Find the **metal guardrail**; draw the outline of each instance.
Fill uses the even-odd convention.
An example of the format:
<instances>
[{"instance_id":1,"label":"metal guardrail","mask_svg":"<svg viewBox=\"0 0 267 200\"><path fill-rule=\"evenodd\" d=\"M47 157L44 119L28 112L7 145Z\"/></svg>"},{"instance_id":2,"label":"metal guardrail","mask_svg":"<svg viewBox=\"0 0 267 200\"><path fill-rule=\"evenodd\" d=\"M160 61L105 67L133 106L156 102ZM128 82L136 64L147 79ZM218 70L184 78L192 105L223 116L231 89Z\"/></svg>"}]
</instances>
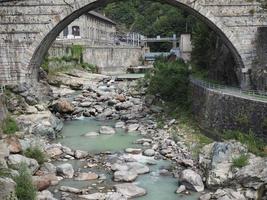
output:
<instances>
[{"instance_id":1,"label":"metal guardrail","mask_svg":"<svg viewBox=\"0 0 267 200\"><path fill-rule=\"evenodd\" d=\"M235 95L237 95L241 97L247 96L248 97L253 97L255 98L267 100L267 92L262 91L250 90L245 90L240 88L227 86L213 83L210 83L210 82L195 78L195 77L190 76L190 82L194 84L202 87L219 91L223 93Z\"/></svg>"}]
</instances>

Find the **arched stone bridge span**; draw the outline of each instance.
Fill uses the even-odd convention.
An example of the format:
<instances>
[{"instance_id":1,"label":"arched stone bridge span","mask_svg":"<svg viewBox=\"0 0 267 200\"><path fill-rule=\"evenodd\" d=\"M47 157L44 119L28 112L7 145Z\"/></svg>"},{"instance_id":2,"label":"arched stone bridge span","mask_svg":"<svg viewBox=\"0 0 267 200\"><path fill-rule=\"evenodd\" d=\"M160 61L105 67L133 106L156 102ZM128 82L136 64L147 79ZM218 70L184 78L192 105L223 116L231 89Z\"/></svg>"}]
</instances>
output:
<instances>
[{"instance_id":1,"label":"arched stone bridge span","mask_svg":"<svg viewBox=\"0 0 267 200\"><path fill-rule=\"evenodd\" d=\"M104 5L116 1L114 0L4 0L0 1L0 84L11 84L33 80L37 80L37 73L44 56L57 35L71 22L86 12ZM207 24L220 35L233 54L240 71L240 78L242 83L246 84L246 73L251 69L256 58L256 42L259 28L267 25L267 13L262 9L261 4L256 1L240 0L160 0L160 1L186 10Z\"/></svg>"}]
</instances>

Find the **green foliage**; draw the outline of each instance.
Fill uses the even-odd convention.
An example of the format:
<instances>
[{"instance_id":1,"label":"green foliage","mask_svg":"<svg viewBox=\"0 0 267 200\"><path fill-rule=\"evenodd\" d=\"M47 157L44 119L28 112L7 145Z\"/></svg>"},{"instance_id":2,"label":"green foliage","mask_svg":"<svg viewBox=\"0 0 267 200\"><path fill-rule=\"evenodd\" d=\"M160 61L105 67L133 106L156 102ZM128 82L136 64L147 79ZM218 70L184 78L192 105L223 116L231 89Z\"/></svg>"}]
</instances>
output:
<instances>
[{"instance_id":1,"label":"green foliage","mask_svg":"<svg viewBox=\"0 0 267 200\"><path fill-rule=\"evenodd\" d=\"M162 4L158 2L153 1L139 0L129 0L125 1L122 1L109 4L102 10L108 17L112 19L118 23L119 30L126 32L131 31L140 33L149 37L154 37L158 35L171 37L174 33L178 36L182 33L190 32L195 23L195 19L185 11L166 4ZM152 50L169 51L172 44L168 43L163 43L161 44L151 44L150 46Z\"/></svg>"},{"instance_id":2,"label":"green foliage","mask_svg":"<svg viewBox=\"0 0 267 200\"><path fill-rule=\"evenodd\" d=\"M233 163L232 166L233 167L241 168L247 165L248 165L249 156L245 154L240 155L238 158L233 158L232 163Z\"/></svg>"},{"instance_id":3,"label":"green foliage","mask_svg":"<svg viewBox=\"0 0 267 200\"><path fill-rule=\"evenodd\" d=\"M19 131L19 129L17 123L14 118L9 115L4 119L4 120L2 124L2 129L4 134L12 135L13 134L17 131Z\"/></svg>"},{"instance_id":4,"label":"green foliage","mask_svg":"<svg viewBox=\"0 0 267 200\"><path fill-rule=\"evenodd\" d=\"M0 166L0 177L10 177L11 175L10 170L7 168L2 167L4 166Z\"/></svg>"},{"instance_id":5,"label":"green foliage","mask_svg":"<svg viewBox=\"0 0 267 200\"><path fill-rule=\"evenodd\" d=\"M247 146L248 150L256 155L261 156L267 156L266 152L264 152L264 149L266 145L264 141L258 138L254 135L252 131L248 134L240 132L241 131L225 131L222 137L227 140L234 139L238 141Z\"/></svg>"},{"instance_id":6,"label":"green foliage","mask_svg":"<svg viewBox=\"0 0 267 200\"><path fill-rule=\"evenodd\" d=\"M71 58L74 60L78 61L78 63L83 63L83 54L84 48L80 45L72 45L70 49L71 49Z\"/></svg>"},{"instance_id":7,"label":"green foliage","mask_svg":"<svg viewBox=\"0 0 267 200\"><path fill-rule=\"evenodd\" d=\"M250 119L249 121L248 116L243 114L244 115L240 114L236 116L235 120L241 125L246 127L249 125Z\"/></svg>"},{"instance_id":8,"label":"green foliage","mask_svg":"<svg viewBox=\"0 0 267 200\"><path fill-rule=\"evenodd\" d=\"M82 63L81 66L82 68L93 73L98 73L98 67L95 65L87 63Z\"/></svg>"},{"instance_id":9,"label":"green foliage","mask_svg":"<svg viewBox=\"0 0 267 200\"><path fill-rule=\"evenodd\" d=\"M36 159L39 164L43 164L46 160L46 156L44 152L38 147L29 147L31 148L27 148L24 153L25 156L31 158Z\"/></svg>"},{"instance_id":10,"label":"green foliage","mask_svg":"<svg viewBox=\"0 0 267 200\"><path fill-rule=\"evenodd\" d=\"M161 99L168 102L173 102L176 106L183 107L188 107L188 93L189 75L188 66L180 60L176 61L168 61L160 59L155 62L154 67L154 71L151 73L146 75L146 79L148 80L148 93L160 96Z\"/></svg>"},{"instance_id":11,"label":"green foliage","mask_svg":"<svg viewBox=\"0 0 267 200\"><path fill-rule=\"evenodd\" d=\"M21 164L18 171L19 173L19 175L15 177L14 181L16 182L16 196L17 196L19 200L34 200L36 199L37 191L33 184L30 172L29 171L26 164L24 163L22 164Z\"/></svg>"}]
</instances>

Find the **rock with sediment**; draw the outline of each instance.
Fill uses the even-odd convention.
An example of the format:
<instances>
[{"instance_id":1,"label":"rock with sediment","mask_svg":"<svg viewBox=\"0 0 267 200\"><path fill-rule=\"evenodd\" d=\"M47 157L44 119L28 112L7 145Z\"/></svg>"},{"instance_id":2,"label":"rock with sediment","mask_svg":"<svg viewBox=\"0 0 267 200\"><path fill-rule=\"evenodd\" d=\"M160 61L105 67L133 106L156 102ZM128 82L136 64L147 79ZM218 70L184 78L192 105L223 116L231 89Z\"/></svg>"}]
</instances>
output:
<instances>
[{"instance_id":1,"label":"rock with sediment","mask_svg":"<svg viewBox=\"0 0 267 200\"><path fill-rule=\"evenodd\" d=\"M140 154L142 151L142 149L132 148L129 148L125 149L125 152L131 154Z\"/></svg>"},{"instance_id":2,"label":"rock with sediment","mask_svg":"<svg viewBox=\"0 0 267 200\"><path fill-rule=\"evenodd\" d=\"M54 195L49 191L47 190L44 190L42 191L37 193L37 200L58 200L52 196Z\"/></svg>"},{"instance_id":3,"label":"rock with sediment","mask_svg":"<svg viewBox=\"0 0 267 200\"><path fill-rule=\"evenodd\" d=\"M67 192L77 194L81 194L82 192L82 190L72 187L66 186L62 186L58 189L63 192Z\"/></svg>"},{"instance_id":4,"label":"rock with sediment","mask_svg":"<svg viewBox=\"0 0 267 200\"><path fill-rule=\"evenodd\" d=\"M105 200L106 198L106 194L104 193L92 193L94 194L80 195L79 196L80 198L90 200Z\"/></svg>"},{"instance_id":5,"label":"rock with sediment","mask_svg":"<svg viewBox=\"0 0 267 200\"><path fill-rule=\"evenodd\" d=\"M133 132L137 131L140 125L138 124L131 124L127 126L127 131L129 132Z\"/></svg>"},{"instance_id":6,"label":"rock with sediment","mask_svg":"<svg viewBox=\"0 0 267 200\"><path fill-rule=\"evenodd\" d=\"M76 150L74 155L76 159L80 159L84 158L88 156L88 152L80 150Z\"/></svg>"},{"instance_id":7,"label":"rock with sediment","mask_svg":"<svg viewBox=\"0 0 267 200\"><path fill-rule=\"evenodd\" d=\"M129 171L116 171L114 174L114 181L119 182L131 182L135 180L138 176L137 172L131 170Z\"/></svg>"},{"instance_id":8,"label":"rock with sediment","mask_svg":"<svg viewBox=\"0 0 267 200\"><path fill-rule=\"evenodd\" d=\"M142 153L146 156L151 157L155 155L155 151L152 149L148 149L146 150Z\"/></svg>"},{"instance_id":9,"label":"rock with sediment","mask_svg":"<svg viewBox=\"0 0 267 200\"><path fill-rule=\"evenodd\" d=\"M75 180L82 181L94 180L98 179L99 176L95 173L91 172L85 173L79 172L75 178Z\"/></svg>"},{"instance_id":10,"label":"rock with sediment","mask_svg":"<svg viewBox=\"0 0 267 200\"><path fill-rule=\"evenodd\" d=\"M90 132L83 135L85 137L94 137L99 136L99 133L95 132Z\"/></svg>"}]
</instances>

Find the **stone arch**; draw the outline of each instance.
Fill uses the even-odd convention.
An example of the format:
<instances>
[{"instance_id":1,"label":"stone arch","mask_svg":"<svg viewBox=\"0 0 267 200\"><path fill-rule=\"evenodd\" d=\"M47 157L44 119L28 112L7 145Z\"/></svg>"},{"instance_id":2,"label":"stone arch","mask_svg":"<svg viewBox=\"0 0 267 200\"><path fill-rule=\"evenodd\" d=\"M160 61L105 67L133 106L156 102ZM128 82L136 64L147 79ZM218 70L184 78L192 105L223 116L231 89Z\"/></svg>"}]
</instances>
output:
<instances>
[{"instance_id":1,"label":"stone arch","mask_svg":"<svg viewBox=\"0 0 267 200\"><path fill-rule=\"evenodd\" d=\"M36 1L16 0L0 2L0 16L1 20L0 27L0 49L5 49L0 52L2 60L0 58L0 83L10 83L24 82L30 79L36 79L37 71L45 54L58 34L69 24L84 13L99 7L118 0L40 0ZM202 0L157 0L160 2L169 4L183 9L194 15L212 28L220 36L232 53L240 70L240 76L252 68L253 61L256 57L256 47L255 42L258 28L262 26L267 26L267 12L263 11L258 2L248 2L247 0L233 1L226 1L216 0L212 1ZM251 10L256 10L254 15L249 14ZM15 19L13 23L9 23L13 16ZM32 21L38 25L31 25ZM27 37L28 32L31 37ZM26 18L23 22L20 20ZM28 23L28 26L23 25Z\"/></svg>"}]
</instances>

